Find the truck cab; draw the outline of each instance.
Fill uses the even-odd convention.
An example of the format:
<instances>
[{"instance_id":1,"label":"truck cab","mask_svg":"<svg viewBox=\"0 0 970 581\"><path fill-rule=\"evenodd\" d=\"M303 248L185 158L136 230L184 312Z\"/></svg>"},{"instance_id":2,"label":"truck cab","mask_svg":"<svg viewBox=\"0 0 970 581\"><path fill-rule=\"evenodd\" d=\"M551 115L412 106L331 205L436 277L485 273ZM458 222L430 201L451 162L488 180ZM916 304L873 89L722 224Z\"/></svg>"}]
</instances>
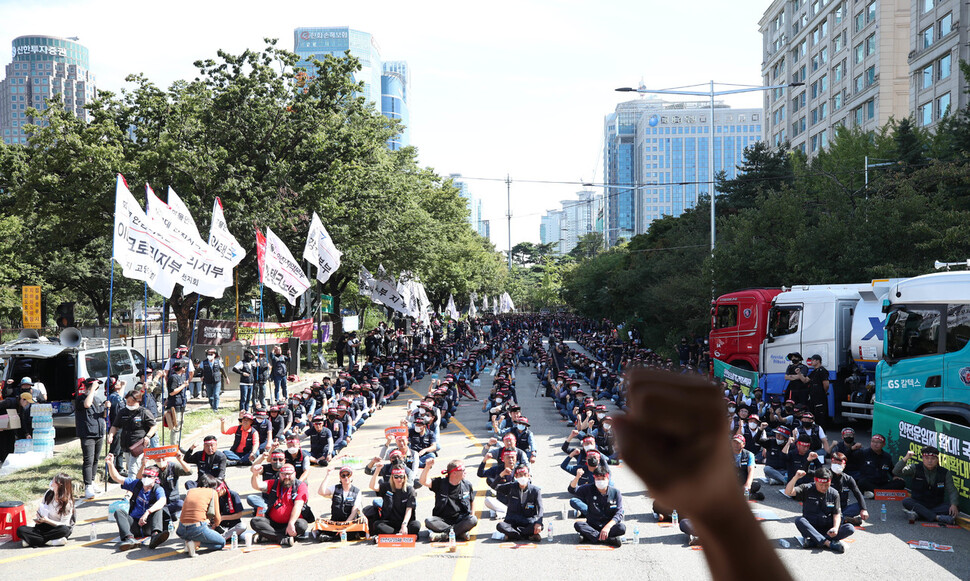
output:
<instances>
[{"instance_id":1,"label":"truck cab","mask_svg":"<svg viewBox=\"0 0 970 581\"><path fill-rule=\"evenodd\" d=\"M780 293L782 289L765 289L753 288L726 294L719 297L712 303L711 333L709 338L711 358L720 360L733 366L753 371L758 369L760 348L766 332L768 310L774 297Z\"/></svg>"},{"instance_id":2,"label":"truck cab","mask_svg":"<svg viewBox=\"0 0 970 581\"><path fill-rule=\"evenodd\" d=\"M970 272L962 271L929 274L902 281L892 287L884 303L887 316L885 327L884 355L876 370L876 400L885 404L952 422L970 426L970 302Z\"/></svg>"}]
</instances>

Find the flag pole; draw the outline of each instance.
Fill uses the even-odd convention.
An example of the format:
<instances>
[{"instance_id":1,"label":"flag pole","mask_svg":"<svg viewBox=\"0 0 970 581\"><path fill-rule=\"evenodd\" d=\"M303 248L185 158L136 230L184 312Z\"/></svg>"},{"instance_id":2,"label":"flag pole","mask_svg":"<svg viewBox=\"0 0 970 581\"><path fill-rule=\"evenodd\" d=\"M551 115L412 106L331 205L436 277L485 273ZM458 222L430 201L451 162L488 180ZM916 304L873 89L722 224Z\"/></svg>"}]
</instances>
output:
<instances>
[{"instance_id":1,"label":"flag pole","mask_svg":"<svg viewBox=\"0 0 970 581\"><path fill-rule=\"evenodd\" d=\"M143 367L143 377L147 378L147 364L148 360L147 356L148 350L148 326L147 307L148 291L147 282L144 282L144 289L143 311L144 325L144 335L145 355Z\"/></svg>"}]
</instances>

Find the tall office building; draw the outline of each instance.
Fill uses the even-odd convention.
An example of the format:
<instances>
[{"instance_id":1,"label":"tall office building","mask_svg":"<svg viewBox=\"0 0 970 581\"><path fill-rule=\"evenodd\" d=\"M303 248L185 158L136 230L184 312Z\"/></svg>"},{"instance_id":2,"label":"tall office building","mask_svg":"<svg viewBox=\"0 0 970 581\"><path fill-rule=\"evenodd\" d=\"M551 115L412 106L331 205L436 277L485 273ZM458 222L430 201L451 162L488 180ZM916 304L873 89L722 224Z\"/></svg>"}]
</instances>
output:
<instances>
[{"instance_id":1,"label":"tall office building","mask_svg":"<svg viewBox=\"0 0 970 581\"><path fill-rule=\"evenodd\" d=\"M396 119L402 122L404 128L401 134L392 139L390 143L390 149L396 150L410 143L408 98L408 89L410 85L409 69L406 61L389 61L383 63L383 71L381 81L382 90L381 101L381 109L383 114L390 119Z\"/></svg>"},{"instance_id":2,"label":"tall office building","mask_svg":"<svg viewBox=\"0 0 970 581\"><path fill-rule=\"evenodd\" d=\"M576 199L561 200L559 210L550 210L540 219L540 243L545 244L556 242L555 250L561 254L565 254L575 248L581 238L586 235L598 231L597 226L603 224L597 220L602 213L602 207L603 197L591 191L579 191Z\"/></svg>"},{"instance_id":3,"label":"tall office building","mask_svg":"<svg viewBox=\"0 0 970 581\"><path fill-rule=\"evenodd\" d=\"M933 126L949 112L953 114L967 106L967 85L958 65L961 60L970 61L970 27L959 25L970 21L970 4L956 0L913 0L910 16L910 51L908 59L913 89L910 94L909 105L917 124L924 127Z\"/></svg>"},{"instance_id":4,"label":"tall office building","mask_svg":"<svg viewBox=\"0 0 970 581\"><path fill-rule=\"evenodd\" d=\"M901 119L911 115L911 64L938 62L943 58L933 45L940 31L952 36L952 50L959 51L951 15L948 26L936 20L961 9L956 0L773 0L759 23L763 44L762 74L765 86L805 83L801 86L765 91L765 139L774 146L788 141L793 148L812 156L829 144L836 126L858 127L865 131L873 131L887 123L890 117ZM929 30L925 48L915 44L917 30L911 30L911 13L918 13ZM939 97L948 102L951 97L937 94L935 81L928 80L926 98L933 105ZM947 69L946 78L958 76L956 52L950 61L942 63ZM930 114L917 122L927 126L938 120L938 115ZM937 11L934 4L949 4L950 9ZM928 75L931 79L940 72L934 68ZM950 96L958 95L951 89L946 89Z\"/></svg>"},{"instance_id":5,"label":"tall office building","mask_svg":"<svg viewBox=\"0 0 970 581\"><path fill-rule=\"evenodd\" d=\"M654 98L620 103L615 112L606 116L605 131L606 146L604 162L605 226L608 246L615 245L620 238L629 239L634 235L646 232L653 221L667 215L676 216L695 206L700 196L709 194L710 102L668 102ZM717 101L714 112L715 135L713 139L715 172L724 171L728 179L736 177L737 167L743 160L744 149L762 139L762 109L733 109Z\"/></svg>"},{"instance_id":6,"label":"tall office building","mask_svg":"<svg viewBox=\"0 0 970 581\"><path fill-rule=\"evenodd\" d=\"M42 111L47 107L45 101L56 97L62 102L65 109L74 112L79 118L87 120L89 116L83 106L95 98L96 92L94 75L89 71L89 54L87 48L72 40L43 35L28 35L15 38L12 44L12 62L5 67L5 77L0 83L0 127L5 144L27 144L27 135L23 127L29 124L45 124L43 119L32 119L25 114L29 106Z\"/></svg>"},{"instance_id":7,"label":"tall office building","mask_svg":"<svg viewBox=\"0 0 970 581\"><path fill-rule=\"evenodd\" d=\"M453 173L448 176L459 190L460 196L466 200L470 211L468 222L477 233L485 237L489 237L488 225L488 221L482 219L482 215L483 203L481 199L470 192L467 182L461 179L461 174L457 173Z\"/></svg>"},{"instance_id":8,"label":"tall office building","mask_svg":"<svg viewBox=\"0 0 970 581\"><path fill-rule=\"evenodd\" d=\"M409 73L406 61L393 61L383 63L379 46L371 34L346 27L302 27L294 29L294 52L302 58L295 67L305 69L309 78L312 79L314 69L310 59L314 57L321 60L328 54L341 59L347 51L359 60L362 68L355 76L355 81L363 82L363 96L388 118L401 120L405 125L405 131L388 141L388 147L394 151L410 144L408 103Z\"/></svg>"}]
</instances>

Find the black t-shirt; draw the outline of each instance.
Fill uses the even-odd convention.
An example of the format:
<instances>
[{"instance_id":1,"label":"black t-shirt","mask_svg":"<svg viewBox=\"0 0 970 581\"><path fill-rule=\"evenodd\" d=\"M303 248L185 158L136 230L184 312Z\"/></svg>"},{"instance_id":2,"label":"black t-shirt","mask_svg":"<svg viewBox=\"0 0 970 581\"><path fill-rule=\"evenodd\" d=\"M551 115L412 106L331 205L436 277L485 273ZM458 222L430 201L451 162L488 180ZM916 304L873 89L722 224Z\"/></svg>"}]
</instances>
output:
<instances>
[{"instance_id":1,"label":"black t-shirt","mask_svg":"<svg viewBox=\"0 0 970 581\"><path fill-rule=\"evenodd\" d=\"M827 396L823 382L829 380L829 374L828 370L821 366L812 370L809 376L809 388L808 393L809 399L812 405L817 405L824 404Z\"/></svg>"},{"instance_id":2,"label":"black t-shirt","mask_svg":"<svg viewBox=\"0 0 970 581\"><path fill-rule=\"evenodd\" d=\"M454 522L462 519L471 513L471 505L473 497L473 487L467 480L463 480L456 485L452 485L446 477L438 477L431 480L431 491L436 494L434 507L432 514L441 518L446 521Z\"/></svg>"},{"instance_id":3,"label":"black t-shirt","mask_svg":"<svg viewBox=\"0 0 970 581\"><path fill-rule=\"evenodd\" d=\"M360 489L352 484L349 489L345 491L342 484L337 484L334 488L331 500L331 519L338 521L346 521L350 516L357 502L360 495Z\"/></svg>"},{"instance_id":4,"label":"black t-shirt","mask_svg":"<svg viewBox=\"0 0 970 581\"><path fill-rule=\"evenodd\" d=\"M793 498L803 503L803 516L811 521L824 523L826 527L831 527L834 523L833 519L835 514L841 514L840 497L835 488L830 486L828 490L824 493L819 492L814 483L807 483L794 487L794 493Z\"/></svg>"},{"instance_id":5,"label":"black t-shirt","mask_svg":"<svg viewBox=\"0 0 970 581\"><path fill-rule=\"evenodd\" d=\"M104 436L106 427L104 414L106 399L102 393L96 393L92 399L92 405L88 408L84 407L85 396L80 395L76 398L75 405L75 417L76 433L79 438L100 438Z\"/></svg>"},{"instance_id":6,"label":"black t-shirt","mask_svg":"<svg viewBox=\"0 0 970 581\"><path fill-rule=\"evenodd\" d=\"M143 407L140 406L133 411L126 406L119 410L116 416L112 427L118 428L122 435L122 446L129 447L145 437L148 431L154 426L155 422L154 418L151 413Z\"/></svg>"},{"instance_id":7,"label":"black t-shirt","mask_svg":"<svg viewBox=\"0 0 970 581\"><path fill-rule=\"evenodd\" d=\"M414 490L409 484L400 490L396 491L391 489L390 484L385 481L380 484L377 495L384 500L381 509L381 519L389 522L393 525L400 526L403 522L406 510L410 507L412 510L409 522L415 520L416 496Z\"/></svg>"}]
</instances>

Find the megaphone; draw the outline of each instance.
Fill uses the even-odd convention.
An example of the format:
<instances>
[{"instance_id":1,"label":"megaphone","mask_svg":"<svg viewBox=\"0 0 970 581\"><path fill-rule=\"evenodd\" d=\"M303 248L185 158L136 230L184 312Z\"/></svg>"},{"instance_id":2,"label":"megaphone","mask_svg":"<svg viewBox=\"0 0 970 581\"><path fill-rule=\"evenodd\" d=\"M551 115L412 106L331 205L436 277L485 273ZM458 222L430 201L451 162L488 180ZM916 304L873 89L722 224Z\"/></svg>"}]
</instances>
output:
<instances>
[{"instance_id":1,"label":"megaphone","mask_svg":"<svg viewBox=\"0 0 970 581\"><path fill-rule=\"evenodd\" d=\"M22 329L18 335L18 339L39 339L40 336L37 330L31 329Z\"/></svg>"},{"instance_id":2,"label":"megaphone","mask_svg":"<svg viewBox=\"0 0 970 581\"><path fill-rule=\"evenodd\" d=\"M59 340L62 345L69 347L75 347L79 346L82 338L80 331L74 327L68 327L61 332L59 336Z\"/></svg>"},{"instance_id":3,"label":"megaphone","mask_svg":"<svg viewBox=\"0 0 970 581\"><path fill-rule=\"evenodd\" d=\"M950 267L957 266L965 266L970 270L970 259L965 261L951 262L943 262L938 260L934 262L934 268L938 270L946 268L948 271Z\"/></svg>"}]
</instances>

